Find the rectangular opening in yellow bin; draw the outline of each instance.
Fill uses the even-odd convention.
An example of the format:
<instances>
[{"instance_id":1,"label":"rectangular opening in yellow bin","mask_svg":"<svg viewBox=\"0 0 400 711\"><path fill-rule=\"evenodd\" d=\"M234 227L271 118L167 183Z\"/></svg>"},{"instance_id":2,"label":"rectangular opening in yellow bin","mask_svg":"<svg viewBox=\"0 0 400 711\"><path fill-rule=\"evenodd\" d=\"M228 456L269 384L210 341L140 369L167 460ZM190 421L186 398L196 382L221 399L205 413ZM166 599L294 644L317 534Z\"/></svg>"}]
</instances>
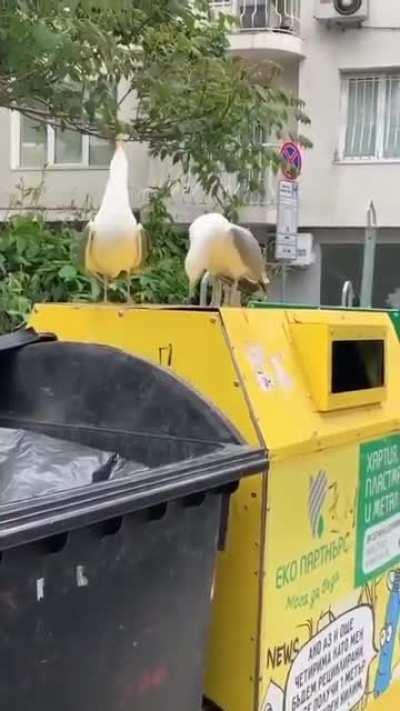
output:
<instances>
[{"instance_id":1,"label":"rectangular opening in yellow bin","mask_svg":"<svg viewBox=\"0 0 400 711\"><path fill-rule=\"evenodd\" d=\"M320 411L330 411L380 403L386 398L386 328L377 326L333 325L326 323L292 323L290 328L295 348L316 407Z\"/></svg>"}]
</instances>

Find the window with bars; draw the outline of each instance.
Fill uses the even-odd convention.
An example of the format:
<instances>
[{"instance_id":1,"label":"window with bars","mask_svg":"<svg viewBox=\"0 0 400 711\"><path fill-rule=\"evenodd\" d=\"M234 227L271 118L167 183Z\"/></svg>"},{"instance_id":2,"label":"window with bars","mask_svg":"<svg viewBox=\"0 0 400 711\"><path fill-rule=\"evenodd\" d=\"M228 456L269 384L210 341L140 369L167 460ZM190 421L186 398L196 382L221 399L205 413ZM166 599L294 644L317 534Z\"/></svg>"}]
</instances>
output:
<instances>
[{"instance_id":1,"label":"window with bars","mask_svg":"<svg viewBox=\"0 0 400 711\"><path fill-rule=\"evenodd\" d=\"M345 160L400 160L400 69L397 73L383 74L363 74L347 76L343 81L343 115L340 157Z\"/></svg>"}]
</instances>

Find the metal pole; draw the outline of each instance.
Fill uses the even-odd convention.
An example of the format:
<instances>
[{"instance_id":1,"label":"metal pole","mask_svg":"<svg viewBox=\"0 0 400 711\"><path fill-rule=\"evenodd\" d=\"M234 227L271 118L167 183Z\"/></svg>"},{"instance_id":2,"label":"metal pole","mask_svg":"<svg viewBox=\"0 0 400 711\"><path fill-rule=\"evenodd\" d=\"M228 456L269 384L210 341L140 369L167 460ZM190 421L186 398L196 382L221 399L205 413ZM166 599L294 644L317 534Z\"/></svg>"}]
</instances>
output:
<instances>
[{"instance_id":1,"label":"metal pole","mask_svg":"<svg viewBox=\"0 0 400 711\"><path fill-rule=\"evenodd\" d=\"M371 308L375 263L375 256L377 237L377 216L375 207L372 200L367 211L367 224L365 234L362 277L360 303L361 308Z\"/></svg>"},{"instance_id":2,"label":"metal pole","mask_svg":"<svg viewBox=\"0 0 400 711\"><path fill-rule=\"evenodd\" d=\"M341 303L342 307L351 308L354 302L354 291L353 286L351 281L346 281L343 286L342 291L342 296Z\"/></svg>"},{"instance_id":3,"label":"metal pole","mask_svg":"<svg viewBox=\"0 0 400 711\"><path fill-rule=\"evenodd\" d=\"M211 282L212 287L211 306L216 307L221 306L222 298L222 284L220 280L215 278L211 278L209 272L206 272L204 276L201 281L200 290L200 298L199 303L201 307L208 307L208 288Z\"/></svg>"},{"instance_id":4,"label":"metal pole","mask_svg":"<svg viewBox=\"0 0 400 711\"><path fill-rule=\"evenodd\" d=\"M200 290L200 302L199 300L200 306L206 307L208 302L207 299L207 292L210 279L210 275L207 271L201 281Z\"/></svg>"}]
</instances>

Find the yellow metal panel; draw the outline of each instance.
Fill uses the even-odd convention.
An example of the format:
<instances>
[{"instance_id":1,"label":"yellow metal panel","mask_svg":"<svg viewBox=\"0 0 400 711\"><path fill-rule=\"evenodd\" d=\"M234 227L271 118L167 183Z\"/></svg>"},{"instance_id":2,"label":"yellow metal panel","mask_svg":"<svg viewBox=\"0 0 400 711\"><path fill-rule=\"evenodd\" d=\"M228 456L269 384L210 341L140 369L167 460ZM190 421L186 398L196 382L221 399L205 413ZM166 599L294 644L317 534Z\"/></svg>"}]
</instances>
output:
<instances>
[{"instance_id":1,"label":"yellow metal panel","mask_svg":"<svg viewBox=\"0 0 400 711\"><path fill-rule=\"evenodd\" d=\"M327 324L332 327L349 326L365 331L365 328L371 329L375 327L380 328L388 326L389 322L388 316L385 312L341 309L307 309L284 308L276 310L282 315L291 323L322 323Z\"/></svg>"},{"instance_id":2,"label":"yellow metal panel","mask_svg":"<svg viewBox=\"0 0 400 711\"><path fill-rule=\"evenodd\" d=\"M316 407L320 410L325 410L329 391L330 352L326 326L323 324L300 324L296 323L290 325L290 335L299 358L299 363L303 371L304 376Z\"/></svg>"},{"instance_id":3,"label":"yellow metal panel","mask_svg":"<svg viewBox=\"0 0 400 711\"><path fill-rule=\"evenodd\" d=\"M171 369L184 378L225 413L250 443L258 443L258 438L249 411L239 376L233 364L228 342L218 312L183 309L136 309L105 305L41 305L35 308L30 324L38 330L55 332L60 339L105 344L148 358ZM258 476L243 481L237 493L232 497L226 550L219 556L217 569L207 677L207 693L225 709L244 711L254 708L254 699L257 683L255 675L259 617L259 581L261 546L262 479ZM229 685L225 678L229 669Z\"/></svg>"},{"instance_id":4,"label":"yellow metal panel","mask_svg":"<svg viewBox=\"0 0 400 711\"><path fill-rule=\"evenodd\" d=\"M246 388L253 412L273 458L280 458L309 451L313 451L397 430L400 426L399 396L400 388L400 369L396 367L400 353L399 342L386 314L380 313L346 312L315 311L258 310L222 309L222 316L229 339L233 346L234 357ZM300 322L310 323L317 318L333 326L350 324L361 328L367 322L372 326L387 328L387 399L382 403L328 412L319 412L316 407L298 354L293 346L289 324Z\"/></svg>"},{"instance_id":5,"label":"yellow metal panel","mask_svg":"<svg viewBox=\"0 0 400 711\"><path fill-rule=\"evenodd\" d=\"M307 383L318 410L325 411L363 406L382 402L386 396L386 382L383 386L363 390L341 393L332 393L331 389L332 379L332 346L335 341L367 341L376 340L384 342L384 352L385 350L387 330L384 326L368 325L362 326L349 324L309 323L311 322L301 323L297 321L290 324L290 335Z\"/></svg>"}]
</instances>

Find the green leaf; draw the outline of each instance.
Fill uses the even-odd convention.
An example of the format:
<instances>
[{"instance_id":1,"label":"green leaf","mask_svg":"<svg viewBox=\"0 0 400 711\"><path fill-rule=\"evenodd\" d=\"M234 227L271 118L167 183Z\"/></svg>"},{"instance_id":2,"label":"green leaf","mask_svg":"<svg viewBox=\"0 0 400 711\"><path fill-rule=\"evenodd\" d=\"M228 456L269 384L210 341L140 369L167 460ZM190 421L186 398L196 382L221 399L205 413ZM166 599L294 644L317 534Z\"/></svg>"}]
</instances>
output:
<instances>
[{"instance_id":1,"label":"green leaf","mask_svg":"<svg viewBox=\"0 0 400 711\"><path fill-rule=\"evenodd\" d=\"M75 267L71 265L66 265L60 269L58 273L58 276L62 279L66 281L71 281L77 278L77 271Z\"/></svg>"}]
</instances>

